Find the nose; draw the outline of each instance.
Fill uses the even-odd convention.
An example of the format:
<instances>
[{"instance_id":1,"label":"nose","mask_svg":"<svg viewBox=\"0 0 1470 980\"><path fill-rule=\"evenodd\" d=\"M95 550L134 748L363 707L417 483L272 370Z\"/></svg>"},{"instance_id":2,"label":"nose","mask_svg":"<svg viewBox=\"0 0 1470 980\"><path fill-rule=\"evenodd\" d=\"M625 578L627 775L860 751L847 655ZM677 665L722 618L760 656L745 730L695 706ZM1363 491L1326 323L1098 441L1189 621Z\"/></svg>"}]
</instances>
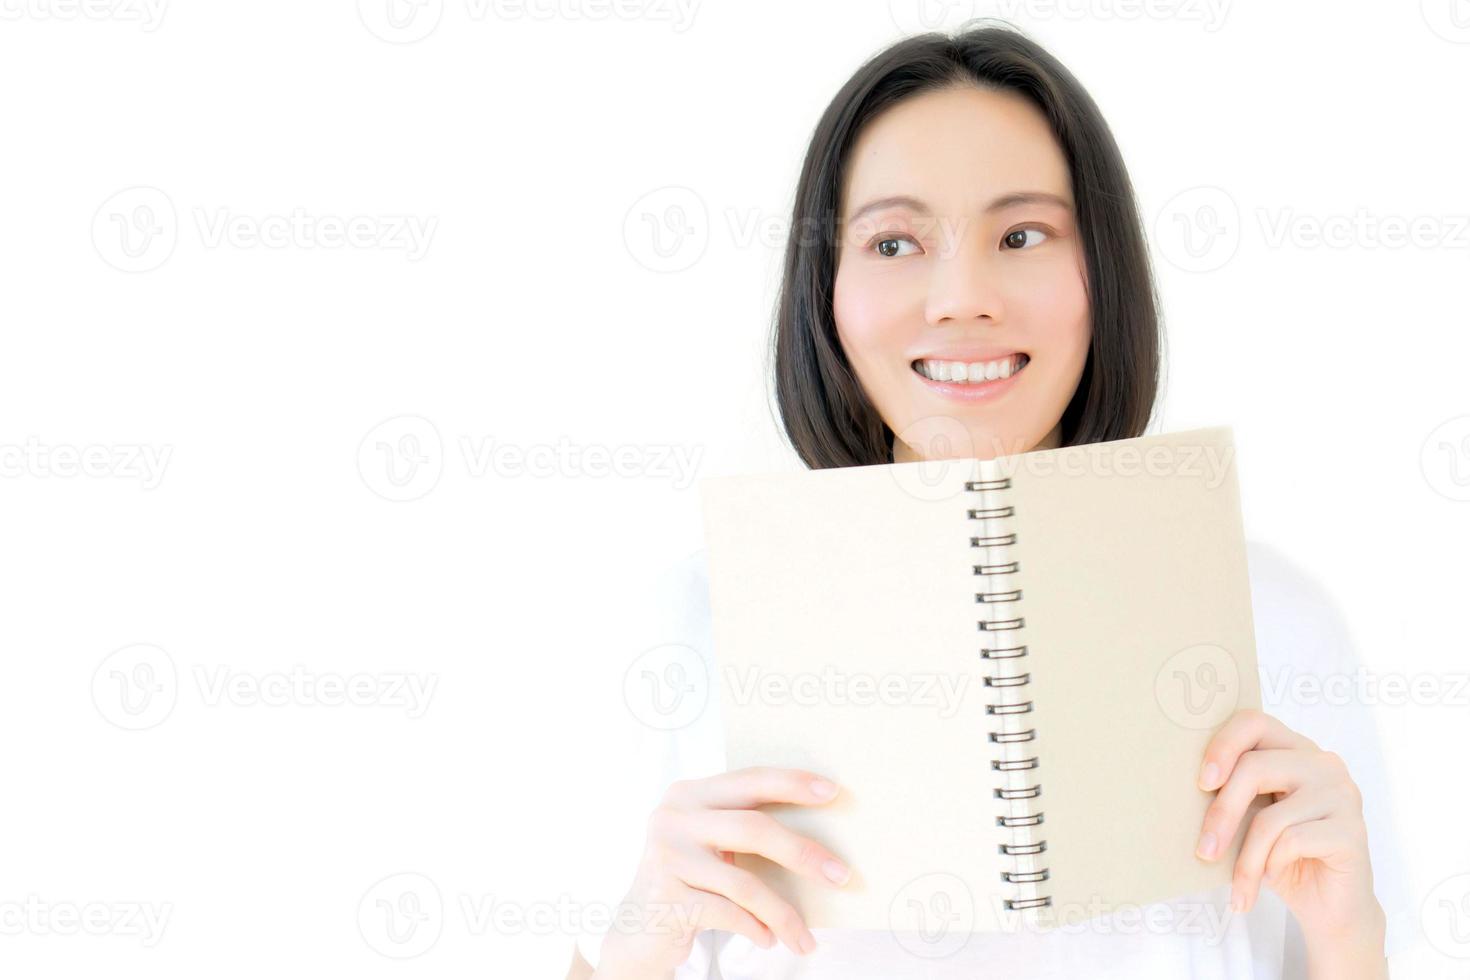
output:
<instances>
[{"instance_id":1,"label":"nose","mask_svg":"<svg viewBox=\"0 0 1470 980\"><path fill-rule=\"evenodd\" d=\"M947 249L943 249L932 266L932 273L926 306L926 318L929 325L940 326L1000 322L1004 314L1001 275L995 255L973 235L954 237Z\"/></svg>"}]
</instances>

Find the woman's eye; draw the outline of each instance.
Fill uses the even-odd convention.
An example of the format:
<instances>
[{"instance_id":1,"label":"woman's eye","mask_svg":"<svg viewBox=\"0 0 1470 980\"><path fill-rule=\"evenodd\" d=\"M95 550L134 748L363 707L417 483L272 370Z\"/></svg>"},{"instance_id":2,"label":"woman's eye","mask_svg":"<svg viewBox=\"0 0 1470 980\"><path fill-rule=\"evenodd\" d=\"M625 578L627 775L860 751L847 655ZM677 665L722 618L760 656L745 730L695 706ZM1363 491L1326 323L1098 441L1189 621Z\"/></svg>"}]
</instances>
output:
<instances>
[{"instance_id":1,"label":"woman's eye","mask_svg":"<svg viewBox=\"0 0 1470 980\"><path fill-rule=\"evenodd\" d=\"M1046 233L1036 228L1021 228L1008 233L1003 240L1007 248L1019 250L1039 244L1047 239Z\"/></svg>"},{"instance_id":2,"label":"woman's eye","mask_svg":"<svg viewBox=\"0 0 1470 980\"><path fill-rule=\"evenodd\" d=\"M870 247L876 248L879 254L885 257L894 257L899 254L898 250L901 245L916 245L911 240L893 237L876 239Z\"/></svg>"}]
</instances>

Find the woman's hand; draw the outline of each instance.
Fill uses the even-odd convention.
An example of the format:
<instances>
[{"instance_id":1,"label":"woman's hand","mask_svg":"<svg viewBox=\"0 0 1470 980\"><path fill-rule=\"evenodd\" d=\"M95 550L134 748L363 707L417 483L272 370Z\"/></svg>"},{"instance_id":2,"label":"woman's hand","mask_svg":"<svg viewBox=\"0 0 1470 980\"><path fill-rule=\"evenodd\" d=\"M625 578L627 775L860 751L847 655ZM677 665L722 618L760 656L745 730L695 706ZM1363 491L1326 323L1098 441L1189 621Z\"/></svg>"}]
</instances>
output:
<instances>
[{"instance_id":1,"label":"woman's hand","mask_svg":"<svg viewBox=\"0 0 1470 980\"><path fill-rule=\"evenodd\" d=\"M1206 750L1199 780L1200 789L1220 791L1205 815L1197 855L1206 860L1215 860L1234 838L1247 809L1257 795L1269 794L1274 802L1257 811L1250 823L1234 867L1231 905L1236 913L1254 907L1263 878L1287 905L1303 929L1312 976L1382 977L1384 915L1375 897L1361 796L1342 759L1260 711L1244 710L1233 715L1213 737Z\"/></svg>"},{"instance_id":2,"label":"woman's hand","mask_svg":"<svg viewBox=\"0 0 1470 980\"><path fill-rule=\"evenodd\" d=\"M710 928L739 933L768 949L778 937L796 953L814 950L815 941L796 909L750 872L733 865L733 853L758 854L801 875L833 886L845 882L849 875L845 865L821 845L786 828L772 816L754 808L765 803L825 804L837 795L837 787L817 774L800 770L752 767L701 779L673 782L649 818L646 845L634 882L604 940L595 978L667 977L688 958L696 932ZM636 929L618 925L629 907L637 911Z\"/></svg>"}]
</instances>

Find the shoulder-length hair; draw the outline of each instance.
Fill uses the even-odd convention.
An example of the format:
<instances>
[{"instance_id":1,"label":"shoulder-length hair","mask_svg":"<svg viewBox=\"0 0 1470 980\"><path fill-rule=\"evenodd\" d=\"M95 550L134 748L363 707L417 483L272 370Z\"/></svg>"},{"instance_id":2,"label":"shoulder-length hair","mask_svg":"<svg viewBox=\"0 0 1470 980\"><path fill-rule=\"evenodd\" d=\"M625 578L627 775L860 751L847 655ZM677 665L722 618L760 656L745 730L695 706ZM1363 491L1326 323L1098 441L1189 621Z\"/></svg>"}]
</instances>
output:
<instances>
[{"instance_id":1,"label":"shoulder-length hair","mask_svg":"<svg viewBox=\"0 0 1470 980\"><path fill-rule=\"evenodd\" d=\"M866 62L835 96L820 119L807 150L797 187L771 344L776 401L787 438L809 469L892 463L892 432L860 385L838 340L832 302L837 259L842 178L850 151L865 124L887 108L917 93L964 83L1020 93L1043 113L1065 156L1070 173L1080 240L1085 254L1091 327L1090 351L1078 386L1062 416L1061 446L1142 436L1151 416L1159 384L1160 343L1157 300L1135 197L1119 149L1096 104L1072 74L1048 52L1012 27L980 25L952 34L933 32L904 38Z\"/></svg>"}]
</instances>

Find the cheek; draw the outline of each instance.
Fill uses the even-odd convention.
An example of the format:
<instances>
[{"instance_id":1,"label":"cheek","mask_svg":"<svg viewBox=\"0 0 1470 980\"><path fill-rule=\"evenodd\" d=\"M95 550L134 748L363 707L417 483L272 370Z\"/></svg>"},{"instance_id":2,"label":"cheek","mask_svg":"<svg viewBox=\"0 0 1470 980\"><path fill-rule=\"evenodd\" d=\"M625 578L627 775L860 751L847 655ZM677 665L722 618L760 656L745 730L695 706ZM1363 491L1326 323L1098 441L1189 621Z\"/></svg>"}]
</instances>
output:
<instances>
[{"instance_id":1,"label":"cheek","mask_svg":"<svg viewBox=\"0 0 1470 980\"><path fill-rule=\"evenodd\" d=\"M861 276L840 265L833 284L833 313L839 337L850 361L861 372L862 366L888 363L908 340L904 333L913 319L903 299L904 294L881 276Z\"/></svg>"},{"instance_id":2,"label":"cheek","mask_svg":"<svg viewBox=\"0 0 1470 980\"><path fill-rule=\"evenodd\" d=\"M1028 284L1017 301L1024 305L1026 321L1034 326L1038 348L1051 355L1053 363L1080 366L1084 362L1090 339L1090 323L1089 302L1084 275L1075 262L1067 261L1045 269L1038 269L1034 280Z\"/></svg>"}]
</instances>

